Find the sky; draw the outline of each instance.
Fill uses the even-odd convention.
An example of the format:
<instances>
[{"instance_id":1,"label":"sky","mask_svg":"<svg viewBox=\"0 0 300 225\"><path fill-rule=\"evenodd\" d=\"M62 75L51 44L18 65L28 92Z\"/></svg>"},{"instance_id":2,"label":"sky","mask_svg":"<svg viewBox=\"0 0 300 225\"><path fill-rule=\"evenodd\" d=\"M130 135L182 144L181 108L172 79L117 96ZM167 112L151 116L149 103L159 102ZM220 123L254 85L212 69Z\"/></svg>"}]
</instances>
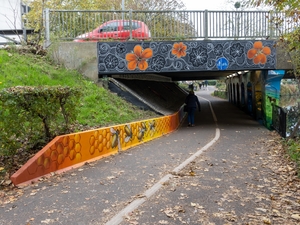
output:
<instances>
[{"instance_id":1,"label":"sky","mask_svg":"<svg viewBox=\"0 0 300 225\"><path fill-rule=\"evenodd\" d=\"M232 11L236 10L234 6L235 3L238 2L242 2L238 0L182 0L182 1L186 6L188 11L189 10L198 10L202 11L207 9L208 10L225 10ZM270 10L268 9L270 8L261 6L257 8L245 8L242 10Z\"/></svg>"},{"instance_id":2,"label":"sky","mask_svg":"<svg viewBox=\"0 0 300 225\"><path fill-rule=\"evenodd\" d=\"M187 10L206 10L204 9L211 10L231 10L235 8L233 6L229 6L228 0L182 0L185 4L187 8Z\"/></svg>"}]
</instances>

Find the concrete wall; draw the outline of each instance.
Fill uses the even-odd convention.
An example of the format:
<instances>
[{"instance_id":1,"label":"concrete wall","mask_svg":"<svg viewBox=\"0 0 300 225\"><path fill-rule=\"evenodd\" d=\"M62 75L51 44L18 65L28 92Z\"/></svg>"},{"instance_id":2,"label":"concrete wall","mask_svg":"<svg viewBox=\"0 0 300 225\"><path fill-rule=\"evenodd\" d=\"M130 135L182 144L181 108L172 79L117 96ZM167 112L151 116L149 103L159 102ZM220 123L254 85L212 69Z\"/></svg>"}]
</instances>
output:
<instances>
[{"instance_id":1,"label":"concrete wall","mask_svg":"<svg viewBox=\"0 0 300 225\"><path fill-rule=\"evenodd\" d=\"M86 42L82 43L72 42L60 42L58 43L52 43L48 49L52 58L55 62L65 66L65 68L78 70L80 72L85 76L89 78L95 82L98 82L98 77L97 54L97 42Z\"/></svg>"},{"instance_id":2,"label":"concrete wall","mask_svg":"<svg viewBox=\"0 0 300 225\"><path fill-rule=\"evenodd\" d=\"M293 57L292 53L288 51L286 47L285 47L283 43L279 42L278 41L276 48L277 52L276 63L276 69L292 70L293 68L293 66L291 62L291 57Z\"/></svg>"}]
</instances>

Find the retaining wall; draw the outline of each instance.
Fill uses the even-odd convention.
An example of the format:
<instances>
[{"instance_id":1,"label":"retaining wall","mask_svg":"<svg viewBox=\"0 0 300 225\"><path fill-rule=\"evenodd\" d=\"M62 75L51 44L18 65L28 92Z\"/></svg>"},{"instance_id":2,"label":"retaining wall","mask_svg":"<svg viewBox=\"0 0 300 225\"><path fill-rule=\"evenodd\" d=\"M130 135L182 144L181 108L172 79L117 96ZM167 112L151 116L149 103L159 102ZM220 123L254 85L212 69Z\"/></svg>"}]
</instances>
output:
<instances>
[{"instance_id":1,"label":"retaining wall","mask_svg":"<svg viewBox=\"0 0 300 225\"><path fill-rule=\"evenodd\" d=\"M176 130L185 116L182 107L179 111L171 115L156 118L119 125L110 127L106 127L88 131L69 134L56 137L41 150L15 173L10 177L14 185L21 185L36 181L41 177L49 175L54 172L58 173L78 167L87 162L96 160L128 149L135 146L162 136Z\"/></svg>"}]
</instances>

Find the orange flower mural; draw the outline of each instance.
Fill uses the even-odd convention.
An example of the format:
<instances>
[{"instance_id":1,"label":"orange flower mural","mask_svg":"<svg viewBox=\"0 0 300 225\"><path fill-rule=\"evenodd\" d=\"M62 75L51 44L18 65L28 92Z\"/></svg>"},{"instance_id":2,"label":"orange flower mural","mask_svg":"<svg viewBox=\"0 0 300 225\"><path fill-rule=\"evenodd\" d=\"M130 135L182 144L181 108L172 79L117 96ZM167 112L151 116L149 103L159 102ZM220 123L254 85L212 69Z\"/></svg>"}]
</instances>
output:
<instances>
[{"instance_id":1,"label":"orange flower mural","mask_svg":"<svg viewBox=\"0 0 300 225\"><path fill-rule=\"evenodd\" d=\"M247 56L249 59L253 59L254 64L260 64L258 63L265 64L267 61L267 56L271 54L271 50L268 46L264 47L262 42L261 41L257 41L253 43L253 48L251 49L247 52Z\"/></svg>"},{"instance_id":2,"label":"orange flower mural","mask_svg":"<svg viewBox=\"0 0 300 225\"><path fill-rule=\"evenodd\" d=\"M183 57L186 56L186 51L187 47L184 43L183 45L183 42L179 42L181 43L174 43L173 45L172 54L177 56L177 58Z\"/></svg>"},{"instance_id":3,"label":"orange flower mural","mask_svg":"<svg viewBox=\"0 0 300 225\"><path fill-rule=\"evenodd\" d=\"M146 60L152 57L153 53L152 49L150 48L143 49L140 45L136 45L134 48L133 53L127 53L126 55L126 59L128 62L127 68L130 70L134 70L138 67L141 70L146 70L148 67L148 63Z\"/></svg>"}]
</instances>

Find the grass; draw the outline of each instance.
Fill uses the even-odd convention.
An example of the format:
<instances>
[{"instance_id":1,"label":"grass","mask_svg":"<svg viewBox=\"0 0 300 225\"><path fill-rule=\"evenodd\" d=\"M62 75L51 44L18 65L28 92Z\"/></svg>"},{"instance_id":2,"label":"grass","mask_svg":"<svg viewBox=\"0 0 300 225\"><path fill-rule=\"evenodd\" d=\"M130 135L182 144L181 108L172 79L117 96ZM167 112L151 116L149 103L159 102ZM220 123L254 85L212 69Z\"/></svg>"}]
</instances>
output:
<instances>
[{"instance_id":1,"label":"grass","mask_svg":"<svg viewBox=\"0 0 300 225\"><path fill-rule=\"evenodd\" d=\"M297 138L291 139L287 139L283 141L283 145L285 150L289 156L289 158L295 163L297 170L297 174L299 178L300 176L300 140L298 136Z\"/></svg>"},{"instance_id":2,"label":"grass","mask_svg":"<svg viewBox=\"0 0 300 225\"><path fill-rule=\"evenodd\" d=\"M0 89L16 86L31 86L50 85L48 86L61 85L78 88L83 91L83 97L81 100L79 112L77 117L77 121L80 126L100 127L134 121L157 116L154 112L140 110L138 107L130 104L115 94L99 86L89 79L84 77L75 70L68 70L60 66L54 64L45 56L31 54L24 52L11 47L9 50L0 49Z\"/></svg>"}]
</instances>

